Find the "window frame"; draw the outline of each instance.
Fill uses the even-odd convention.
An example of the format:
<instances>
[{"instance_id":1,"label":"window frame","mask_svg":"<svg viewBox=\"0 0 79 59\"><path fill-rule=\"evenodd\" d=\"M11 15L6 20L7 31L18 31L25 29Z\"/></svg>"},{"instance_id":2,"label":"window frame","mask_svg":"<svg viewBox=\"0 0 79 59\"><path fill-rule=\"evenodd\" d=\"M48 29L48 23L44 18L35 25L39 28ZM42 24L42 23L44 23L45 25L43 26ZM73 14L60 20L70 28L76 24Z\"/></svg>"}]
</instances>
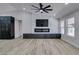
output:
<instances>
[{"instance_id":1,"label":"window frame","mask_svg":"<svg viewBox=\"0 0 79 59\"><path fill-rule=\"evenodd\" d=\"M64 34L64 20L61 20L61 26L60 24L61 30L61 34Z\"/></svg>"},{"instance_id":2,"label":"window frame","mask_svg":"<svg viewBox=\"0 0 79 59\"><path fill-rule=\"evenodd\" d=\"M74 37L75 35L75 27L74 26L75 22L75 18L73 16L71 19L70 17L67 21L67 35Z\"/></svg>"}]
</instances>

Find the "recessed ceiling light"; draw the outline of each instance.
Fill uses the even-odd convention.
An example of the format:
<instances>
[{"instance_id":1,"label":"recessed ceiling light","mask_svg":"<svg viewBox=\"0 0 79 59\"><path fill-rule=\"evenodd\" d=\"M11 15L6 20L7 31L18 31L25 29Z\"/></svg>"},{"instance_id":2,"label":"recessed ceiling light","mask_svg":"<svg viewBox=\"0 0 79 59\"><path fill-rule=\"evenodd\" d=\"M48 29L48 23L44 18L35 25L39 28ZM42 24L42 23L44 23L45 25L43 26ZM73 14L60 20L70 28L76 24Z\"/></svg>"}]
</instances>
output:
<instances>
[{"instance_id":1,"label":"recessed ceiling light","mask_svg":"<svg viewBox=\"0 0 79 59\"><path fill-rule=\"evenodd\" d=\"M53 14L53 16L56 16L56 14Z\"/></svg>"},{"instance_id":2,"label":"recessed ceiling light","mask_svg":"<svg viewBox=\"0 0 79 59\"><path fill-rule=\"evenodd\" d=\"M26 10L26 8L23 8L23 10Z\"/></svg>"},{"instance_id":3,"label":"recessed ceiling light","mask_svg":"<svg viewBox=\"0 0 79 59\"><path fill-rule=\"evenodd\" d=\"M65 3L65 5L68 5L70 3Z\"/></svg>"}]
</instances>

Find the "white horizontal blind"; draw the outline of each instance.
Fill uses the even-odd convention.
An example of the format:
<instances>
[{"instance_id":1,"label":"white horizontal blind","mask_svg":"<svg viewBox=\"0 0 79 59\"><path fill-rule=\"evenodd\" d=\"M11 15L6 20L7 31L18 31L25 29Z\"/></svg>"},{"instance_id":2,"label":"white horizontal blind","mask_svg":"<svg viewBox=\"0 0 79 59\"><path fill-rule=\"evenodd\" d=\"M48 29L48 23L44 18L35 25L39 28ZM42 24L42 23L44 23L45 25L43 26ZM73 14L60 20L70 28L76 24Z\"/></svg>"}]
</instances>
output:
<instances>
[{"instance_id":1,"label":"white horizontal blind","mask_svg":"<svg viewBox=\"0 0 79 59\"><path fill-rule=\"evenodd\" d=\"M64 20L62 20L61 23L61 34L64 34Z\"/></svg>"},{"instance_id":2,"label":"white horizontal blind","mask_svg":"<svg viewBox=\"0 0 79 59\"><path fill-rule=\"evenodd\" d=\"M67 29L68 27L68 32L66 33L70 36L73 36L74 38L75 34L75 29L74 25L75 21L73 20L75 20L73 16L72 18L69 18L67 24L68 22L67 26L68 25Z\"/></svg>"}]
</instances>

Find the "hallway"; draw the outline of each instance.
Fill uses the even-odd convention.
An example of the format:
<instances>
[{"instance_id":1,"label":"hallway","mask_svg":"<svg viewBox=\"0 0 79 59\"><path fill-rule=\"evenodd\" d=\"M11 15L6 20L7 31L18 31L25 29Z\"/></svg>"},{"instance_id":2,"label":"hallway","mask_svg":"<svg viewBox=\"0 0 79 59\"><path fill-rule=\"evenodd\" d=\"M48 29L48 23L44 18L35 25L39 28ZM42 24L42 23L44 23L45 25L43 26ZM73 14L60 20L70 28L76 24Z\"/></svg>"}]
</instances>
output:
<instances>
[{"instance_id":1,"label":"hallway","mask_svg":"<svg viewBox=\"0 0 79 59\"><path fill-rule=\"evenodd\" d=\"M74 47L67 43L61 40L57 39L21 39L17 38L19 39L7 40L0 40L0 54L3 55L8 55L6 54L11 55L65 55L63 54L68 55L79 54L79 49Z\"/></svg>"}]
</instances>

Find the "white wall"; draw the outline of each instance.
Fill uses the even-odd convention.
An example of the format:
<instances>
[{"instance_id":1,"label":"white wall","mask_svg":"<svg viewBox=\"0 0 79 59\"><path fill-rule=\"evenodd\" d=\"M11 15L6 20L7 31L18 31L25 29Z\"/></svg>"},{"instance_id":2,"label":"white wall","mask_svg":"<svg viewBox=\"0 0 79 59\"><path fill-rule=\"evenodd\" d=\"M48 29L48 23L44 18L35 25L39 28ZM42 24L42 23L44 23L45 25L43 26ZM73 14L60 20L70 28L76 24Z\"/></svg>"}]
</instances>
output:
<instances>
[{"instance_id":1,"label":"white wall","mask_svg":"<svg viewBox=\"0 0 79 59\"><path fill-rule=\"evenodd\" d=\"M22 18L23 19L22 24L22 32L25 33L32 33L32 16L31 15L33 14L29 13L25 13L27 12L23 13Z\"/></svg>"},{"instance_id":2,"label":"white wall","mask_svg":"<svg viewBox=\"0 0 79 59\"><path fill-rule=\"evenodd\" d=\"M48 19L50 20L49 21L50 33L58 33L58 20L53 17L52 17Z\"/></svg>"},{"instance_id":3,"label":"white wall","mask_svg":"<svg viewBox=\"0 0 79 59\"><path fill-rule=\"evenodd\" d=\"M36 19L48 19L49 23L49 26L47 27L38 27L41 28L50 28L50 32L43 32L44 34L47 33L47 34L54 33L58 33L58 20L53 17L53 16L48 14L47 12L47 14L45 13L41 14L32 14L32 33L34 33L35 35L34 28L39 28L35 26L37 25L34 23L36 23ZM41 33L40 31L38 34ZM37 33L36 32L36 34L37 34Z\"/></svg>"},{"instance_id":4,"label":"white wall","mask_svg":"<svg viewBox=\"0 0 79 59\"><path fill-rule=\"evenodd\" d=\"M34 29L35 27L36 29L36 19L48 19L49 21L49 26L47 27L42 27L45 28L50 28L50 32L46 34L54 33L58 33L58 20L57 20L53 17L48 14L34 14L27 12L29 13L25 12L23 12L21 13L22 17L22 33L26 33L26 34L30 33L31 35L31 33L35 34ZM40 28L41 28L41 27L40 26ZM45 32L44 31L44 33L45 33ZM36 32L36 34L37 34L37 33ZM38 32L38 34L39 34L39 33Z\"/></svg>"}]
</instances>

